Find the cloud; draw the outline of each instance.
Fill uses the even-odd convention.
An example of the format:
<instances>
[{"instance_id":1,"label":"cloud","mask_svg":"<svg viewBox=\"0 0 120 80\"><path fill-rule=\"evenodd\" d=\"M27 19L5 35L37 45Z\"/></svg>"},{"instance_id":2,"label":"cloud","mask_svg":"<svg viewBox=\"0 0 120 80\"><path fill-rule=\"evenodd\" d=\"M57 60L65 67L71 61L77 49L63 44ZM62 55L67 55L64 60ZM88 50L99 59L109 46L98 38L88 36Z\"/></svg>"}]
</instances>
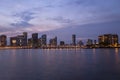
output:
<instances>
[{"instance_id":1,"label":"cloud","mask_svg":"<svg viewBox=\"0 0 120 80\"><path fill-rule=\"evenodd\" d=\"M21 27L28 27L33 26L33 25L25 21L21 21L19 22L10 24L12 25L10 26Z\"/></svg>"},{"instance_id":2,"label":"cloud","mask_svg":"<svg viewBox=\"0 0 120 80\"><path fill-rule=\"evenodd\" d=\"M34 26L28 22L36 17L32 16L34 15L34 13L29 11L23 11L25 12L17 13L14 15L12 16L16 18L15 22L10 24L12 25L10 26L21 27L27 27Z\"/></svg>"},{"instance_id":3,"label":"cloud","mask_svg":"<svg viewBox=\"0 0 120 80\"><path fill-rule=\"evenodd\" d=\"M118 20L120 19L120 6L119 4L120 0L99 0L101 1L95 0L19 0L21 1L15 0L1 0L0 6L1 4L0 11L0 32L4 33L11 32L15 33L24 31L31 32L42 32L55 30L63 28L69 28L77 26L81 27L81 25L85 25L89 24L100 23L108 22ZM91 28L93 27L91 26L90 26ZM5 3L8 2L7 4Z\"/></svg>"},{"instance_id":4,"label":"cloud","mask_svg":"<svg viewBox=\"0 0 120 80\"><path fill-rule=\"evenodd\" d=\"M23 11L25 12L17 13L14 15L12 16L16 17L20 17L22 20L26 21L29 21L34 18L34 16L33 18L34 13L30 11Z\"/></svg>"},{"instance_id":5,"label":"cloud","mask_svg":"<svg viewBox=\"0 0 120 80\"><path fill-rule=\"evenodd\" d=\"M11 28L11 26L8 26L13 22L14 22L13 18L9 15L0 14L0 27L5 28Z\"/></svg>"},{"instance_id":6,"label":"cloud","mask_svg":"<svg viewBox=\"0 0 120 80\"><path fill-rule=\"evenodd\" d=\"M59 23L72 23L72 20L70 19L63 18L62 16L58 16L58 17L51 18L47 18L47 20L51 20L55 21Z\"/></svg>"}]
</instances>

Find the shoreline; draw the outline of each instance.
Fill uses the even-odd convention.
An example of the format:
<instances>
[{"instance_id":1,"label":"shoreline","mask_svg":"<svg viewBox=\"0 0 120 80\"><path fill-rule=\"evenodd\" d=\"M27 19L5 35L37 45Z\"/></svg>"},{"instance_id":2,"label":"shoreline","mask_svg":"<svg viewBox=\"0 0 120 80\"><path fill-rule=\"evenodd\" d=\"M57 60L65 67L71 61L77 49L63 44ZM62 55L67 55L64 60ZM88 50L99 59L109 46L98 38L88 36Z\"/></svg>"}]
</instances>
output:
<instances>
[{"instance_id":1,"label":"shoreline","mask_svg":"<svg viewBox=\"0 0 120 80\"><path fill-rule=\"evenodd\" d=\"M55 48L51 47L47 48L48 47L44 48L46 47L42 48L30 48L26 47L28 48L22 47L0 47L0 50L13 49L113 49L118 48L119 50L120 47L91 47L93 48L86 47L82 48L84 47L70 47L66 48L54 47Z\"/></svg>"}]
</instances>

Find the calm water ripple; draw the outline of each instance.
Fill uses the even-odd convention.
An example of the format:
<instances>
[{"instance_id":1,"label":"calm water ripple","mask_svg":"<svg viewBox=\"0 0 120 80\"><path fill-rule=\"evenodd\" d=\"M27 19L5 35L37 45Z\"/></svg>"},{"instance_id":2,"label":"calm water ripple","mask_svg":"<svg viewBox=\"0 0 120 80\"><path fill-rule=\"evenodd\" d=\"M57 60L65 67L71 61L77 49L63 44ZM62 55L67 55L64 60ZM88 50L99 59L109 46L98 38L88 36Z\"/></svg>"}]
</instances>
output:
<instances>
[{"instance_id":1,"label":"calm water ripple","mask_svg":"<svg viewBox=\"0 0 120 80\"><path fill-rule=\"evenodd\" d=\"M74 50L76 49L69 50L65 49L61 50L50 49L52 50L31 49L14 49L10 50L0 50L0 80L120 80L120 49L84 49Z\"/></svg>"}]
</instances>

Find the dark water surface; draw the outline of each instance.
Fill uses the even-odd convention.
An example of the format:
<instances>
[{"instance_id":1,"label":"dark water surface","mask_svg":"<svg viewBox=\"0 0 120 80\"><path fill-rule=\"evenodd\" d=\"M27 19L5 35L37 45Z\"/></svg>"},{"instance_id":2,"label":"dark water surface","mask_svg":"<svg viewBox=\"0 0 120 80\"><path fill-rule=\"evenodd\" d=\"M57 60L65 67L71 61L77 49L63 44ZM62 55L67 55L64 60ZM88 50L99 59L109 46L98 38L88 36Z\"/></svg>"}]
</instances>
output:
<instances>
[{"instance_id":1,"label":"dark water surface","mask_svg":"<svg viewBox=\"0 0 120 80\"><path fill-rule=\"evenodd\" d=\"M11 50L0 50L0 80L120 80L120 49L87 49L73 50L75 49L69 50L50 50L32 49L19 49L15 50L13 49Z\"/></svg>"}]
</instances>

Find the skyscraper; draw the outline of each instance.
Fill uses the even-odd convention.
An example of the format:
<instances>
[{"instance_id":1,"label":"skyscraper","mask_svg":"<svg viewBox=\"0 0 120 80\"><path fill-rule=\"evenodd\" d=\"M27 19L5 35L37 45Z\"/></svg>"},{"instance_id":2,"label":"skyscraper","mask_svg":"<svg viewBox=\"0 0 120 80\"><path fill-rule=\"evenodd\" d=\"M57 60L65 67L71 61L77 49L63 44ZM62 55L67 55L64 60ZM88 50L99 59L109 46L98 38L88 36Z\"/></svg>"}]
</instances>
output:
<instances>
[{"instance_id":1,"label":"skyscraper","mask_svg":"<svg viewBox=\"0 0 120 80\"><path fill-rule=\"evenodd\" d=\"M30 47L31 49L32 45L32 38L29 38L28 40L28 44L27 42L28 47Z\"/></svg>"},{"instance_id":2,"label":"skyscraper","mask_svg":"<svg viewBox=\"0 0 120 80\"><path fill-rule=\"evenodd\" d=\"M41 42L42 46L46 46L47 44L47 35L45 34L41 36Z\"/></svg>"},{"instance_id":3,"label":"skyscraper","mask_svg":"<svg viewBox=\"0 0 120 80\"><path fill-rule=\"evenodd\" d=\"M32 36L32 47L34 48L38 47L38 33L33 33Z\"/></svg>"},{"instance_id":4,"label":"skyscraper","mask_svg":"<svg viewBox=\"0 0 120 80\"><path fill-rule=\"evenodd\" d=\"M76 43L76 35L74 33L72 36L72 45L74 45L75 47Z\"/></svg>"},{"instance_id":5,"label":"skyscraper","mask_svg":"<svg viewBox=\"0 0 120 80\"><path fill-rule=\"evenodd\" d=\"M24 39L23 42L24 46L27 46L27 32L23 32Z\"/></svg>"}]
</instances>

